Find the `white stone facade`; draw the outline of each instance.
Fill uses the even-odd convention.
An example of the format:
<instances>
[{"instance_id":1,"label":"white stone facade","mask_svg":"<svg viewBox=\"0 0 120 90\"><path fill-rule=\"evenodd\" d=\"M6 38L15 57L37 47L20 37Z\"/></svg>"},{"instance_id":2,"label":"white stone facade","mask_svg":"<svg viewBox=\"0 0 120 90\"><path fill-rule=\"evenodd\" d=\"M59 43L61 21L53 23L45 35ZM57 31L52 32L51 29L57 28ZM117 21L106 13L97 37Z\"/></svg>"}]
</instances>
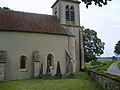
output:
<instances>
[{"instance_id":1,"label":"white stone facade","mask_svg":"<svg viewBox=\"0 0 120 90\"><path fill-rule=\"evenodd\" d=\"M75 71L80 71L80 69L84 69L84 57L83 42L82 31L80 25L80 10L79 6L80 2L77 1L79 0L73 0L75 1L71 0L72 1L68 0L57 0L53 5L52 7L53 11L53 15L55 15L59 18L60 22L61 26L62 25L68 30L75 36L75 46L71 48L69 48L70 53L73 53L71 49L74 48L75 48L75 54L74 52L75 56L75 64L76 62L75 67ZM72 6L74 7L75 19L74 21L66 21L66 7L68 4L69 8ZM73 43L72 41L69 45L73 44Z\"/></svg>"},{"instance_id":2,"label":"white stone facade","mask_svg":"<svg viewBox=\"0 0 120 90\"><path fill-rule=\"evenodd\" d=\"M84 55L83 48L82 33L80 27L80 20L79 3L78 1L58 0L52 5L53 11L53 15L57 15L57 20L59 19L61 23L54 23L55 17L56 16L51 16L52 19L54 17L53 23L59 27L60 30L58 32L56 29L57 26L54 28L52 28L52 24L48 22L47 21L47 25L43 22L41 23L45 25L44 26L40 28L46 29L46 32L43 33L44 30L41 30L41 32L34 27L30 28L24 25L23 24L22 30L24 29L27 31L18 31L12 30L14 31L8 30L0 30L0 50L4 49L7 53L7 55L5 59L5 62L0 62L0 81L7 80L11 80L24 79L33 77L37 77L40 74L41 64L43 65L43 74L45 75L48 65L49 63L51 74L54 75L56 74L57 64L59 62L61 70L61 72L64 76L64 74L79 71L84 68L84 61L83 57ZM65 10L66 5L69 5L69 7L74 7L74 21L66 21L66 14ZM17 13L18 17L23 15L23 12L22 15L19 11L14 13ZM26 15L30 16L33 14L28 13L24 13L25 16ZM51 28L50 31L45 27L48 25L50 25L49 27ZM34 23L38 22L39 23L40 22L35 19L33 19ZM48 18L48 16L40 15L41 17ZM34 16L39 17L38 13L33 15ZM36 29L35 33L34 30L31 32L32 29ZM12 27L13 29L17 28L18 29L17 25L16 28ZM31 30L26 30L26 28ZM32 22L33 26L35 25ZM0 56L1 59L3 57L1 56ZM14 11L11 13L10 11L11 15ZM8 27L8 23L7 26L5 27ZM51 21L50 17L49 19Z\"/></svg>"},{"instance_id":3,"label":"white stone facade","mask_svg":"<svg viewBox=\"0 0 120 90\"><path fill-rule=\"evenodd\" d=\"M32 52L35 50L39 51L41 55L40 58L40 63L43 63L44 69L44 73L46 72L47 64L47 55L50 53L54 55L54 68L51 68L51 71L53 75L56 73L57 61L60 61L61 68L62 74L65 74L65 49L69 48L68 47L68 37L66 36L57 35L33 33L29 33L11 32L0 32L0 38L3 38L1 39L0 40L0 48L7 50L6 70L6 79L9 80L14 80L18 79L31 78L33 75L33 69ZM26 70L21 70L20 67L20 62L19 58L23 55L27 57L26 64Z\"/></svg>"}]
</instances>

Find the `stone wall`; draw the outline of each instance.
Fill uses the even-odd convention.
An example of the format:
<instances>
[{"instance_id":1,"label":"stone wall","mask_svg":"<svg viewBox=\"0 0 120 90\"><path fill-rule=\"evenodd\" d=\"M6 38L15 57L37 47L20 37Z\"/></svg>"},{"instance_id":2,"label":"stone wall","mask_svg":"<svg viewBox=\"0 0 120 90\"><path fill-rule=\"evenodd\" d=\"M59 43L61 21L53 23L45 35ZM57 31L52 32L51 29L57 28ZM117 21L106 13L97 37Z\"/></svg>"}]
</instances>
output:
<instances>
[{"instance_id":1,"label":"stone wall","mask_svg":"<svg viewBox=\"0 0 120 90\"><path fill-rule=\"evenodd\" d=\"M105 88L107 88L109 90L120 90L120 81L116 79L114 79L104 75L105 74L101 74L90 70L87 70L87 73L93 78L101 85Z\"/></svg>"},{"instance_id":2,"label":"stone wall","mask_svg":"<svg viewBox=\"0 0 120 90\"><path fill-rule=\"evenodd\" d=\"M6 79L6 60L7 52L3 50L0 50L0 81L5 81Z\"/></svg>"}]
</instances>

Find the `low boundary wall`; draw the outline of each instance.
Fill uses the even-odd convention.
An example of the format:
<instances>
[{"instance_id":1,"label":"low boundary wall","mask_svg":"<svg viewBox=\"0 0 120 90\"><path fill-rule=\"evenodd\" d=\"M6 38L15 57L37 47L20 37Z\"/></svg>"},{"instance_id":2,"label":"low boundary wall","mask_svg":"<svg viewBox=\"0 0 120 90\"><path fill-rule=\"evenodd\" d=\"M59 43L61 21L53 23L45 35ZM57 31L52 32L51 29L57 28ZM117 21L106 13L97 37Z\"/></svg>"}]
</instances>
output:
<instances>
[{"instance_id":1,"label":"low boundary wall","mask_svg":"<svg viewBox=\"0 0 120 90\"><path fill-rule=\"evenodd\" d=\"M101 85L105 88L107 88L109 90L120 90L120 80L113 78L111 78L101 73L96 72L91 70L87 70L88 75L89 75L94 79Z\"/></svg>"}]
</instances>

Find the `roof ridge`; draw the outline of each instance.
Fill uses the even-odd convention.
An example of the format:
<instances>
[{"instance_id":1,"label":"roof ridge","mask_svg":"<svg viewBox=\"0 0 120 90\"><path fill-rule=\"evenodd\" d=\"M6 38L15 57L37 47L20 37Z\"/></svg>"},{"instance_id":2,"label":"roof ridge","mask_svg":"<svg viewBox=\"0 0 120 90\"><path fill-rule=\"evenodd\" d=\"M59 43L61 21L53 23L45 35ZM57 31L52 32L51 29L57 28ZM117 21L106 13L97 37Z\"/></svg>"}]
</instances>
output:
<instances>
[{"instance_id":1,"label":"roof ridge","mask_svg":"<svg viewBox=\"0 0 120 90\"><path fill-rule=\"evenodd\" d=\"M0 10L0 12L7 12L18 13L22 13L29 14L42 15L50 16L54 16L55 15L44 14L32 12L20 11L8 10Z\"/></svg>"},{"instance_id":2,"label":"roof ridge","mask_svg":"<svg viewBox=\"0 0 120 90\"><path fill-rule=\"evenodd\" d=\"M39 14L31 13L27 12L13 11L0 11L0 31L11 31L26 32L41 33L47 33L51 34L64 35L68 36L68 32L67 34L66 32L63 27L64 26L61 26L58 18L56 18L58 17L53 15Z\"/></svg>"}]
</instances>

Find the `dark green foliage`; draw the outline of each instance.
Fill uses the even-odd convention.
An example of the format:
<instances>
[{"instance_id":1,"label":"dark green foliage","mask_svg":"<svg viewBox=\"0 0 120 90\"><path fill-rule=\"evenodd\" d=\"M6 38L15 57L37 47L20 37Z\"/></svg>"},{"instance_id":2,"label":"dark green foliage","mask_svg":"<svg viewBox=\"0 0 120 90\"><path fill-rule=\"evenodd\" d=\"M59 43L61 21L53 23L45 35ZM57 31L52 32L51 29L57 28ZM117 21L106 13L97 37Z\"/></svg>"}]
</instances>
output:
<instances>
[{"instance_id":1,"label":"dark green foliage","mask_svg":"<svg viewBox=\"0 0 120 90\"><path fill-rule=\"evenodd\" d=\"M67 78L74 78L75 75L72 73L68 73L64 76Z\"/></svg>"},{"instance_id":2,"label":"dark green foliage","mask_svg":"<svg viewBox=\"0 0 120 90\"><path fill-rule=\"evenodd\" d=\"M120 39L115 46L114 52L116 55L120 55Z\"/></svg>"},{"instance_id":3,"label":"dark green foliage","mask_svg":"<svg viewBox=\"0 0 120 90\"><path fill-rule=\"evenodd\" d=\"M120 70L120 61L117 65L117 66Z\"/></svg>"},{"instance_id":4,"label":"dark green foliage","mask_svg":"<svg viewBox=\"0 0 120 90\"><path fill-rule=\"evenodd\" d=\"M93 70L99 72L103 72L107 70L115 61L116 63L116 60L111 60L113 61L107 61L103 63L104 64L99 67L93 68Z\"/></svg>"},{"instance_id":5,"label":"dark green foliage","mask_svg":"<svg viewBox=\"0 0 120 90\"><path fill-rule=\"evenodd\" d=\"M44 77L43 70L43 63L41 63L41 65L40 72L38 77L43 78Z\"/></svg>"},{"instance_id":6,"label":"dark green foliage","mask_svg":"<svg viewBox=\"0 0 120 90\"><path fill-rule=\"evenodd\" d=\"M117 57L113 56L112 59L113 60L117 60Z\"/></svg>"},{"instance_id":7,"label":"dark green foliage","mask_svg":"<svg viewBox=\"0 0 120 90\"><path fill-rule=\"evenodd\" d=\"M63 77L62 76L60 65L59 60L57 63L57 68L55 76L61 78L59 77Z\"/></svg>"},{"instance_id":8,"label":"dark green foliage","mask_svg":"<svg viewBox=\"0 0 120 90\"><path fill-rule=\"evenodd\" d=\"M95 30L86 29L83 27L82 26L83 34L83 38L84 52L84 57L86 62L92 61L93 60L97 60L96 56L99 56L103 54L104 47L105 43L101 41L102 40L97 37L97 32L93 31Z\"/></svg>"},{"instance_id":9,"label":"dark green foliage","mask_svg":"<svg viewBox=\"0 0 120 90\"><path fill-rule=\"evenodd\" d=\"M111 0L80 0L85 3L87 8L88 8L88 6L92 4L93 1L95 3L93 4L100 6L98 7L102 7L102 5L107 5L108 1L113 1Z\"/></svg>"},{"instance_id":10,"label":"dark green foliage","mask_svg":"<svg viewBox=\"0 0 120 90\"><path fill-rule=\"evenodd\" d=\"M0 7L0 10L12 10L10 8L6 7Z\"/></svg>"},{"instance_id":11,"label":"dark green foliage","mask_svg":"<svg viewBox=\"0 0 120 90\"><path fill-rule=\"evenodd\" d=\"M94 61L90 61L92 62L90 63L92 66L97 65L101 65L102 64L101 61L96 61L98 60Z\"/></svg>"}]
</instances>

